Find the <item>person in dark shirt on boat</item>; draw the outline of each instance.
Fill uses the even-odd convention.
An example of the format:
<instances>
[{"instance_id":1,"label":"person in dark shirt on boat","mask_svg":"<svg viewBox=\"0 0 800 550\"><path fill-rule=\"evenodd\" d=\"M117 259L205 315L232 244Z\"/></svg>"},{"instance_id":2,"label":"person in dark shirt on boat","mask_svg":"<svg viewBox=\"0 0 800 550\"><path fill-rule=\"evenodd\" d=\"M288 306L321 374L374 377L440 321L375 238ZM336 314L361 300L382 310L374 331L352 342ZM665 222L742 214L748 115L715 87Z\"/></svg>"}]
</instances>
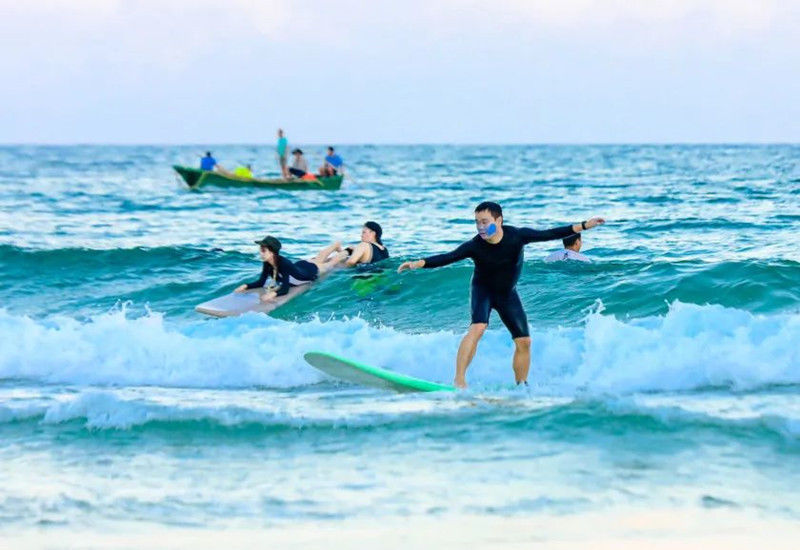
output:
<instances>
[{"instance_id":1,"label":"person in dark shirt on boat","mask_svg":"<svg viewBox=\"0 0 800 550\"><path fill-rule=\"evenodd\" d=\"M389 258L388 250L382 242L382 228L377 222L371 221L367 221L362 228L361 235L361 242L354 246L345 248L348 255L345 265L352 267L361 264L371 264Z\"/></svg>"},{"instance_id":2,"label":"person in dark shirt on boat","mask_svg":"<svg viewBox=\"0 0 800 550\"><path fill-rule=\"evenodd\" d=\"M260 246L260 256L263 262L261 275L258 279L249 283L245 283L236 288L235 292L239 293L251 289L264 287L270 277L278 286L277 290L266 291L260 298L262 302L269 302L287 294L291 287L309 284L336 266L344 258L344 253L337 251L338 243L333 244L323 249L312 260L302 260L295 262L279 254L281 247L280 241L272 236L267 236L262 239L254 242Z\"/></svg>"},{"instance_id":3,"label":"person in dark shirt on boat","mask_svg":"<svg viewBox=\"0 0 800 550\"><path fill-rule=\"evenodd\" d=\"M217 162L210 151L207 151L205 156L201 157L200 168L205 171L210 171L214 170L217 165Z\"/></svg>"},{"instance_id":4,"label":"person in dark shirt on boat","mask_svg":"<svg viewBox=\"0 0 800 550\"><path fill-rule=\"evenodd\" d=\"M478 343L488 325L490 313L494 309L511 334L515 347L512 365L516 383L527 383L530 361L530 339L527 318L516 287L523 265L523 248L528 243L560 239L603 224L603 218L593 218L583 222L546 230L538 230L503 225L502 206L493 202L481 202L474 211L478 234L449 253L441 254L415 261L404 262L398 269L398 273L408 269L441 267L468 258L472 259L475 265L471 286L471 324L458 349L454 384L462 388L466 387L466 371L475 354Z\"/></svg>"},{"instance_id":5,"label":"person in dark shirt on boat","mask_svg":"<svg viewBox=\"0 0 800 550\"><path fill-rule=\"evenodd\" d=\"M343 166L343 160L339 155L335 153L334 148L329 146L327 149L327 154L321 167L319 173L320 176L325 177L336 176Z\"/></svg>"},{"instance_id":6,"label":"person in dark shirt on boat","mask_svg":"<svg viewBox=\"0 0 800 550\"><path fill-rule=\"evenodd\" d=\"M292 151L293 159L292 165L289 169L289 173L293 176L300 178L304 177L308 172L308 163L304 156L302 149L297 148Z\"/></svg>"}]
</instances>

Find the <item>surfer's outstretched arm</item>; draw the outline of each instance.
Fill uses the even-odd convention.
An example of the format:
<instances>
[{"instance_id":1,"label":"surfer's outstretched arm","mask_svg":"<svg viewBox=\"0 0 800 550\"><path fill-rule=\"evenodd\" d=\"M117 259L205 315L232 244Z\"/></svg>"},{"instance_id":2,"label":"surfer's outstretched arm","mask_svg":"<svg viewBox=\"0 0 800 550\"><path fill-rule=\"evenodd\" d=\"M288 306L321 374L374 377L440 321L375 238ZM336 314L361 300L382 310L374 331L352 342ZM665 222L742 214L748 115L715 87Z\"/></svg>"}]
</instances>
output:
<instances>
[{"instance_id":1,"label":"surfer's outstretched arm","mask_svg":"<svg viewBox=\"0 0 800 550\"><path fill-rule=\"evenodd\" d=\"M422 268L433 268L445 266L467 258L472 257L473 241L467 241L452 251L447 253L431 256L427 258L419 260L405 262L399 266L398 273L408 269L412 270Z\"/></svg>"},{"instance_id":2,"label":"surfer's outstretched arm","mask_svg":"<svg viewBox=\"0 0 800 550\"><path fill-rule=\"evenodd\" d=\"M417 260L415 261L407 261L402 263L398 268L397 272L400 273L406 270L413 270L425 267L425 260Z\"/></svg>"},{"instance_id":3,"label":"surfer's outstretched arm","mask_svg":"<svg viewBox=\"0 0 800 550\"><path fill-rule=\"evenodd\" d=\"M569 236L605 223L604 218L592 218L583 222L545 230L537 230L529 228L520 228L520 234L525 244L545 241L562 239Z\"/></svg>"}]
</instances>

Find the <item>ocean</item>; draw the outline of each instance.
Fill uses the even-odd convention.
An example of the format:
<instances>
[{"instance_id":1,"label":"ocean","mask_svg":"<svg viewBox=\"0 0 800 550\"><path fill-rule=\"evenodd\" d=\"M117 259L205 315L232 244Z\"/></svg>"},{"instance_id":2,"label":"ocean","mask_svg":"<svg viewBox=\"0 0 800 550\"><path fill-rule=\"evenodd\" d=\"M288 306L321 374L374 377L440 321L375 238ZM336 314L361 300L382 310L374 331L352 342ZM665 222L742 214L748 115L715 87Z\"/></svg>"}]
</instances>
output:
<instances>
[{"instance_id":1,"label":"ocean","mask_svg":"<svg viewBox=\"0 0 800 550\"><path fill-rule=\"evenodd\" d=\"M800 535L800 149L798 145L418 146L338 146L350 175L338 192L216 188L189 189L171 172L171 164L195 165L208 148L225 167L252 162L256 173L276 173L272 145L180 146L1 146L0 153L0 534L7 547L170 547L168 541L192 536L197 547L271 542L281 548L322 545L335 547L394 546L552 547L608 539L612 548L656 538L668 544L706 539L740 541L762 532L791 547ZM472 210L483 199L502 203L506 224L545 228L603 215L608 223L584 234L583 251L593 263L544 263L560 241L528 245L519 289L532 329L530 388L513 387L512 341L494 313L468 374L469 390L452 394L394 394L337 383L304 363L304 351L323 350L438 382L451 383L457 346L469 323L470 261L435 270L396 274L400 262L450 250L475 234ZM375 270L339 270L274 314L213 320L194 312L194 306L256 278L260 268L255 241L268 233L279 237L288 258L306 259L331 242L357 243L363 222L379 221L391 258ZM323 146L303 146L313 167L321 161Z\"/></svg>"}]
</instances>

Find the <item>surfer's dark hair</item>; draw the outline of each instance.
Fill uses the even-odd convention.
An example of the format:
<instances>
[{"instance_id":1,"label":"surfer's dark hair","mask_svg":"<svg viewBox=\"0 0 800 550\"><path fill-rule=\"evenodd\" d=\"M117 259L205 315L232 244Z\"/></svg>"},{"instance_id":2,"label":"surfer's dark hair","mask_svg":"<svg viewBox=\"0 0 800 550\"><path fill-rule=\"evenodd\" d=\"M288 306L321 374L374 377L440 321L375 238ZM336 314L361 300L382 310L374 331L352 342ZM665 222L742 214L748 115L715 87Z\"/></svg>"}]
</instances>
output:
<instances>
[{"instance_id":1,"label":"surfer's dark hair","mask_svg":"<svg viewBox=\"0 0 800 550\"><path fill-rule=\"evenodd\" d=\"M571 246L574 245L577 240L581 239L581 237L580 233L576 233L562 239L563 245L566 249L567 248Z\"/></svg>"},{"instance_id":2,"label":"surfer's dark hair","mask_svg":"<svg viewBox=\"0 0 800 550\"><path fill-rule=\"evenodd\" d=\"M502 211L502 207L497 203L489 201L484 201L477 206L474 211L476 213L483 211L489 211L493 218L497 218L503 215Z\"/></svg>"}]
</instances>

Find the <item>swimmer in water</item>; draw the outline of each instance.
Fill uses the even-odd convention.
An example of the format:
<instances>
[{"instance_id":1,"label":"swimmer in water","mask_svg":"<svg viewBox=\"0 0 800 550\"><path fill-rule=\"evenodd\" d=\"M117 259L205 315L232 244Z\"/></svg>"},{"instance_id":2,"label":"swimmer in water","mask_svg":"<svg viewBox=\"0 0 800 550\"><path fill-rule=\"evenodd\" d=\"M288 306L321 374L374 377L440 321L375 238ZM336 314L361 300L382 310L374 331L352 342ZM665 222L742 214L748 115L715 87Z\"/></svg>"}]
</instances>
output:
<instances>
[{"instance_id":1,"label":"swimmer in water","mask_svg":"<svg viewBox=\"0 0 800 550\"><path fill-rule=\"evenodd\" d=\"M580 234L573 234L563 239L562 241L564 248L551 254L543 260L548 263L571 260L572 261L591 262L591 259L579 252L582 246L582 239Z\"/></svg>"},{"instance_id":2,"label":"swimmer in water","mask_svg":"<svg viewBox=\"0 0 800 550\"><path fill-rule=\"evenodd\" d=\"M471 324L458 349L454 385L466 388L466 371L475 354L478 342L487 328L491 310L495 309L514 340L515 348L512 364L516 383L527 383L530 361L530 339L527 318L516 288L523 264L523 247L529 243L560 239L605 223L603 218L593 218L580 223L544 230L503 226L502 206L493 202L481 202L474 211L478 235L461 245L451 252L401 264L397 272L410 269L442 267L467 258L472 258L475 267L471 285Z\"/></svg>"},{"instance_id":3,"label":"swimmer in water","mask_svg":"<svg viewBox=\"0 0 800 550\"><path fill-rule=\"evenodd\" d=\"M372 221L368 221L362 226L361 237L361 242L356 245L348 247L344 249L349 255L345 263L349 268L360 264L372 264L388 258L389 256L388 250L382 241L382 227L376 222Z\"/></svg>"}]
</instances>

